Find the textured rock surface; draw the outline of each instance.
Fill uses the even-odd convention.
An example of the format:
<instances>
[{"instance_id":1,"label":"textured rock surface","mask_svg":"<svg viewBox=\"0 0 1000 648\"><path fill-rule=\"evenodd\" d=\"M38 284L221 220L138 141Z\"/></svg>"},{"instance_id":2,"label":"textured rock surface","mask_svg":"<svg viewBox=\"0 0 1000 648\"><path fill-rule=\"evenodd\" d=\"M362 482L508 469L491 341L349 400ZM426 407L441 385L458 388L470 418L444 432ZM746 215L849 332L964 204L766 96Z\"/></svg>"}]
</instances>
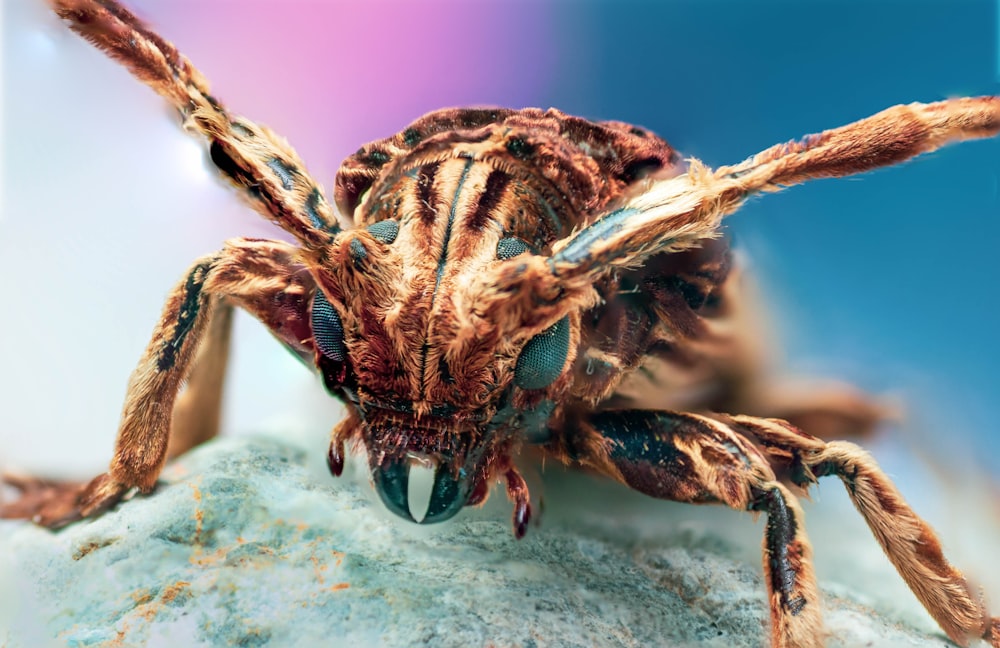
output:
<instances>
[{"instance_id":1,"label":"textured rock surface","mask_svg":"<svg viewBox=\"0 0 1000 648\"><path fill-rule=\"evenodd\" d=\"M368 487L311 473L300 450L271 440L222 439L195 450L164 471L164 484L152 497L135 498L97 520L73 526L56 535L23 523L0 522L0 646L264 645L439 646L761 646L767 637L764 591L755 555L761 527L746 516L638 499L584 475L560 475L546 486L546 503L565 507L519 542L512 539L502 496L484 510L464 514L448 525L426 528L393 520L372 501ZM829 646L950 646L898 584L861 594L823 576ZM892 582L891 570L872 576ZM650 511L662 512L650 527ZM884 621L872 607L896 619Z\"/></svg>"}]
</instances>

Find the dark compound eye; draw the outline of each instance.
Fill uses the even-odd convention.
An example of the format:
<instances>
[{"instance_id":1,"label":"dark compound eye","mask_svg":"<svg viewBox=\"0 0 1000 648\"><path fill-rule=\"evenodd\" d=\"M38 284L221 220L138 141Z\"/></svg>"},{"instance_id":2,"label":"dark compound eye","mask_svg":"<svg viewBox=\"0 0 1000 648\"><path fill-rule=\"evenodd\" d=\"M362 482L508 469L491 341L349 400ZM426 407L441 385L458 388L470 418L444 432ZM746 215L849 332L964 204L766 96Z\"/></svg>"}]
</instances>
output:
<instances>
[{"instance_id":1,"label":"dark compound eye","mask_svg":"<svg viewBox=\"0 0 1000 648\"><path fill-rule=\"evenodd\" d=\"M325 357L336 362L344 362L346 358L346 348L343 341L344 333L342 322L339 315L326 298L321 289L317 288L313 301L311 319L314 340L317 347Z\"/></svg>"},{"instance_id":2,"label":"dark compound eye","mask_svg":"<svg viewBox=\"0 0 1000 648\"><path fill-rule=\"evenodd\" d=\"M390 244L394 242L398 234L399 228L398 222L390 219L377 222L367 227L367 230L374 238L383 242L383 243Z\"/></svg>"},{"instance_id":3,"label":"dark compound eye","mask_svg":"<svg viewBox=\"0 0 1000 648\"><path fill-rule=\"evenodd\" d=\"M350 241L349 250L351 257L355 264L361 266L367 258L368 254L366 249L362 243L356 238L355 238Z\"/></svg>"},{"instance_id":4,"label":"dark compound eye","mask_svg":"<svg viewBox=\"0 0 1000 648\"><path fill-rule=\"evenodd\" d=\"M519 255L529 250L528 244L519 238L508 237L500 240L497 247L497 259L502 260L509 259Z\"/></svg>"},{"instance_id":5,"label":"dark compound eye","mask_svg":"<svg viewBox=\"0 0 1000 648\"><path fill-rule=\"evenodd\" d=\"M515 368L514 381L519 388L529 390L545 388L559 377L567 359L570 339L570 326L568 315L548 329L535 336L526 344L518 358Z\"/></svg>"}]
</instances>

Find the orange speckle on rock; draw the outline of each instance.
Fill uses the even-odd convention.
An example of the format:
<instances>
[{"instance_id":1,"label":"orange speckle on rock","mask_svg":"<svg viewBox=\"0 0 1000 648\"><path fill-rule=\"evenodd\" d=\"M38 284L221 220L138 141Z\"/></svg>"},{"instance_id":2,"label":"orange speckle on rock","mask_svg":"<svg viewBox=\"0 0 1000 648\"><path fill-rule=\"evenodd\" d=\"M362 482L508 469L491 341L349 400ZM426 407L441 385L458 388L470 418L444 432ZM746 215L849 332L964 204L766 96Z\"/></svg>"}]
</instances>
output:
<instances>
[{"instance_id":1,"label":"orange speckle on rock","mask_svg":"<svg viewBox=\"0 0 1000 648\"><path fill-rule=\"evenodd\" d=\"M324 584L323 572L328 566L320 563L318 558L313 554L310 558L314 568L314 575L317 581L320 585Z\"/></svg>"},{"instance_id":2,"label":"orange speckle on rock","mask_svg":"<svg viewBox=\"0 0 1000 648\"><path fill-rule=\"evenodd\" d=\"M330 586L327 590L332 592L347 589L351 586L346 582L342 582Z\"/></svg>"},{"instance_id":3,"label":"orange speckle on rock","mask_svg":"<svg viewBox=\"0 0 1000 648\"><path fill-rule=\"evenodd\" d=\"M107 546L117 541L117 538L105 538L105 539L89 542L79 547L76 552L72 555L73 560L79 560L94 551Z\"/></svg>"},{"instance_id":4,"label":"orange speckle on rock","mask_svg":"<svg viewBox=\"0 0 1000 648\"><path fill-rule=\"evenodd\" d=\"M186 581L178 581L164 589L161 595L161 600L165 603L169 603L173 600L188 587L190 586L190 582Z\"/></svg>"},{"instance_id":5,"label":"orange speckle on rock","mask_svg":"<svg viewBox=\"0 0 1000 648\"><path fill-rule=\"evenodd\" d=\"M189 559L190 563L202 566L223 560L226 558L228 550L224 547L217 550L210 554L203 554L200 546L195 546L195 552Z\"/></svg>"},{"instance_id":6,"label":"orange speckle on rock","mask_svg":"<svg viewBox=\"0 0 1000 648\"><path fill-rule=\"evenodd\" d=\"M135 601L136 605L141 605L147 603L152 600L152 596L150 592L147 588L141 588L131 593L131 598Z\"/></svg>"},{"instance_id":7,"label":"orange speckle on rock","mask_svg":"<svg viewBox=\"0 0 1000 648\"><path fill-rule=\"evenodd\" d=\"M115 639L109 644L111 648L115 648L123 646L126 636L128 629L127 625L121 630L117 631Z\"/></svg>"}]
</instances>

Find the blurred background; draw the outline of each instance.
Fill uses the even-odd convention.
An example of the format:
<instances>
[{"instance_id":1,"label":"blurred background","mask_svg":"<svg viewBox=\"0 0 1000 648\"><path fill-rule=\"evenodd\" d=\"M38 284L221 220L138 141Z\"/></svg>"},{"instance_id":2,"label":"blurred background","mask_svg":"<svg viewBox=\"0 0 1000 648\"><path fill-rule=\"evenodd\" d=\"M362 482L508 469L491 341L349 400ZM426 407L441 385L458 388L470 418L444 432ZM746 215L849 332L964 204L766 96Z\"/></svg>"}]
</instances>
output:
<instances>
[{"instance_id":1,"label":"blurred background","mask_svg":"<svg viewBox=\"0 0 1000 648\"><path fill-rule=\"evenodd\" d=\"M849 122L897 103L1000 92L1000 18L997 1L755 2L496 2L360 2L136 0L129 5L200 67L227 106L286 135L327 190L341 159L369 140L388 136L428 110L455 105L554 106L574 115L633 122L653 129L682 152L714 165L732 163L775 143ZM0 222L0 466L33 472L89 477L104 469L112 447L127 377L141 354L166 294L192 261L234 236L280 237L208 171L200 142L183 134L162 101L117 65L70 33L36 0L3 0L2 195ZM753 201L727 224L763 288L779 365L791 375L834 376L901 403L907 416L869 446L959 556L995 542L996 527L976 519L984 507L998 508L1000 471L998 295L1000 228L1000 139L948 148L906 165L851 179L819 182ZM274 431L301 436L322 457L325 436L339 414L316 380L249 318L240 318L223 423L227 434ZM979 577L1000 597L998 575Z\"/></svg>"}]
</instances>

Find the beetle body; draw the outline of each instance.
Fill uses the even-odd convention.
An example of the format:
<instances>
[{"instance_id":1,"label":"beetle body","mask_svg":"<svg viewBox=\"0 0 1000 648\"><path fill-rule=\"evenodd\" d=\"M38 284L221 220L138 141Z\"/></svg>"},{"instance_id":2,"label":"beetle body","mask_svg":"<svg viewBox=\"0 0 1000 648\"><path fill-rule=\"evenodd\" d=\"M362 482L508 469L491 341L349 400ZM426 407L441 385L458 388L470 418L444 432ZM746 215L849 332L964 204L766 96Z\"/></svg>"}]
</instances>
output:
<instances>
[{"instance_id":1,"label":"beetle body","mask_svg":"<svg viewBox=\"0 0 1000 648\"><path fill-rule=\"evenodd\" d=\"M956 643L979 637L1000 648L1000 624L943 553L935 533L910 507L872 457L852 441L830 440L872 425L880 412L862 397L806 400L785 411L774 411L753 398L752 332L739 325L740 290L722 230L723 220L753 196L819 178L842 177L897 163L955 141L1000 134L1000 97L980 97L896 106L848 125L768 148L735 165L711 169L693 159L682 162L668 144L642 129L617 122L593 123L552 110L457 109L432 112L393 137L368 145L346 161L338 174L333 207L289 144L262 125L229 113L186 57L113 0L51 0L55 10L75 30L130 69L178 110L187 127L207 139L211 161L252 207L291 235L297 242L241 238L195 261L169 296L130 382L109 470L83 485L16 479L22 497L0 507L3 517L26 517L53 529L105 511L133 489L151 492L166 459L216 434L232 310L240 307L255 316L300 358L317 367L329 392L347 402L348 417L334 428L328 458L332 473L341 474L347 444L364 447L375 488L388 509L409 520L408 471L413 462L434 464L434 482L423 522L442 521L485 499L498 479L514 504L513 527L520 538L530 518L528 489L513 460L527 443L558 462L587 468L656 498L766 513L763 559L774 647L823 645L821 607L802 510L789 485L806 489L820 477L837 476L903 580ZM678 396L684 384L700 387L685 401Z\"/></svg>"},{"instance_id":2,"label":"beetle body","mask_svg":"<svg viewBox=\"0 0 1000 648\"><path fill-rule=\"evenodd\" d=\"M643 271L608 277L596 286L598 305L547 326L513 330L475 308L481 278L501 264L524 253L550 254L554 243L604 213L646 176L669 177L684 171L678 155L666 142L638 128L617 122L597 124L553 110L449 109L427 115L394 136L363 147L343 164L336 182L336 205L369 233L346 241L349 271L338 265L329 278L317 277L338 309L349 368L322 353L317 356L327 385L356 406L359 417L349 419L337 436L364 441L379 494L391 509L412 519L406 505L405 463L417 459L437 464L435 497L455 496L453 503L432 499L430 522L446 518L440 511L457 512L472 493L482 493L497 469L510 470L512 457L526 436L537 442L546 439L549 420L577 401L593 404L604 399L652 346L658 322L643 282L675 282L679 275L660 276L655 263ZM637 291L629 301L618 297L621 291Z\"/></svg>"}]
</instances>

